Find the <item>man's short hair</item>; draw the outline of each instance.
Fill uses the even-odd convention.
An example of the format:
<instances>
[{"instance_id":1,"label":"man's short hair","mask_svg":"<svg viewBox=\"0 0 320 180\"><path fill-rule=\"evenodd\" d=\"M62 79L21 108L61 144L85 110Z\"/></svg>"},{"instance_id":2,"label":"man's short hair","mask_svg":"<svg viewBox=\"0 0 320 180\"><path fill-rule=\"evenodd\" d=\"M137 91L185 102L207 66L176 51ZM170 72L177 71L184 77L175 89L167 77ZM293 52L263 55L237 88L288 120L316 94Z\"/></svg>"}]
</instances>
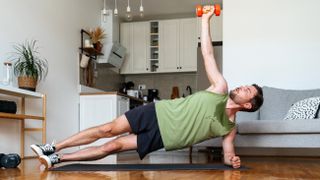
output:
<instances>
[{"instance_id":1,"label":"man's short hair","mask_svg":"<svg viewBox=\"0 0 320 180\"><path fill-rule=\"evenodd\" d=\"M242 109L242 111L249 112L254 112L258 110L262 105L264 100L263 96L263 92L261 87L256 84L252 84L256 89L257 90L257 94L250 100L250 102L252 105L251 109Z\"/></svg>"}]
</instances>

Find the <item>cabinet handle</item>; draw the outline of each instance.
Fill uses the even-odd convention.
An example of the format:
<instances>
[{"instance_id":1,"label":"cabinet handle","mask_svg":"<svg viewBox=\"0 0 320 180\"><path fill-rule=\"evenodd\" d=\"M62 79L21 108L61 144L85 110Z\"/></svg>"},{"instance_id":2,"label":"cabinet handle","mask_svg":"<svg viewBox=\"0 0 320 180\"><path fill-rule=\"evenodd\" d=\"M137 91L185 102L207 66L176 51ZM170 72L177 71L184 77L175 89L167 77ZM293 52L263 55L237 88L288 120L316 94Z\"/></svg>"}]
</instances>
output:
<instances>
[{"instance_id":1,"label":"cabinet handle","mask_svg":"<svg viewBox=\"0 0 320 180\"><path fill-rule=\"evenodd\" d=\"M145 69L148 71L148 68Z\"/></svg>"},{"instance_id":2,"label":"cabinet handle","mask_svg":"<svg viewBox=\"0 0 320 180\"><path fill-rule=\"evenodd\" d=\"M182 69L182 67L179 68Z\"/></svg>"},{"instance_id":3,"label":"cabinet handle","mask_svg":"<svg viewBox=\"0 0 320 180\"><path fill-rule=\"evenodd\" d=\"M179 69L179 67L176 68Z\"/></svg>"}]
</instances>

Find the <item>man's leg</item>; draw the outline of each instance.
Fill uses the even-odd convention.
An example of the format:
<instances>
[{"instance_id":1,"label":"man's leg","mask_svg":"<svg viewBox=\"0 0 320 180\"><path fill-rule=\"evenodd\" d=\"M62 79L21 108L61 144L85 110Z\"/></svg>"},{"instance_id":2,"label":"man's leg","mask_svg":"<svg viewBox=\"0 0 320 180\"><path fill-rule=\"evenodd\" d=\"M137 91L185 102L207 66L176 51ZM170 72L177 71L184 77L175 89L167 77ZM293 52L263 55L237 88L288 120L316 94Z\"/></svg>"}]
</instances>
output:
<instances>
[{"instance_id":1,"label":"man's leg","mask_svg":"<svg viewBox=\"0 0 320 180\"><path fill-rule=\"evenodd\" d=\"M71 161L78 161L95 160L100 159L108 155L119 152L124 151L137 149L137 135L133 134L132 134L124 136L120 137L119 137L103 145L99 146L89 147L78 151L73 153L61 154L59 154L60 160L60 162Z\"/></svg>"},{"instance_id":2,"label":"man's leg","mask_svg":"<svg viewBox=\"0 0 320 180\"><path fill-rule=\"evenodd\" d=\"M56 152L61 150L65 148L71 147L88 144L93 142L101 138L107 138L116 136L127 132L131 132L132 131L129 123L125 115L121 115L113 121L112 122L101 125L84 130L60 142L55 145L56 151L55 149Z\"/></svg>"},{"instance_id":3,"label":"man's leg","mask_svg":"<svg viewBox=\"0 0 320 180\"><path fill-rule=\"evenodd\" d=\"M115 136L126 132L130 132L132 131L128 121L125 115L122 115L114 120L113 122L90 128L80 132L68 138L63 141L58 143L54 146L50 144L45 144L41 145L33 144L31 145L31 149L39 156L45 155L49 155L59 151L64 148L82 145L91 143L99 139L100 138L106 138Z\"/></svg>"}]
</instances>

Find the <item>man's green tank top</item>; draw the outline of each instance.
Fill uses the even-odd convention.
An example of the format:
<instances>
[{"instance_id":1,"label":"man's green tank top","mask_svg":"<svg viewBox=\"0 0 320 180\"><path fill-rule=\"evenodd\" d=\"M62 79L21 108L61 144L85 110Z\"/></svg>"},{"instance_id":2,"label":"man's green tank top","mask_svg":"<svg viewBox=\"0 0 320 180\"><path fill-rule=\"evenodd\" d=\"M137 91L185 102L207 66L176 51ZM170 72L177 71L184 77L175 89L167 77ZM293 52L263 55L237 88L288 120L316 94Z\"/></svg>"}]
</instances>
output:
<instances>
[{"instance_id":1,"label":"man's green tank top","mask_svg":"<svg viewBox=\"0 0 320 180\"><path fill-rule=\"evenodd\" d=\"M163 100L156 102L155 107L161 136L166 150L173 150L187 147L189 146L211 138L228 134L234 127L235 123L231 122L225 112L225 109L228 98L227 94L223 95L207 91L201 91L184 98L180 98L172 100Z\"/></svg>"}]
</instances>

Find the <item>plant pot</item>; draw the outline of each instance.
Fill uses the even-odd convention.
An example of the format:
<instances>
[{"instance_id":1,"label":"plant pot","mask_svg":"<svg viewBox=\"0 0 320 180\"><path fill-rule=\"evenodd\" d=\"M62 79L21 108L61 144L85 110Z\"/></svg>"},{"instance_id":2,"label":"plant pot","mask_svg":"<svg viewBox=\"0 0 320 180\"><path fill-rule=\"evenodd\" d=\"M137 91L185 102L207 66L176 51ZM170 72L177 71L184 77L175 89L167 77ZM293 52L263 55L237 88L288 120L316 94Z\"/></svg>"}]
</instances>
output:
<instances>
[{"instance_id":1,"label":"plant pot","mask_svg":"<svg viewBox=\"0 0 320 180\"><path fill-rule=\"evenodd\" d=\"M98 42L93 44L94 48L98 51L97 52L101 53L101 52L103 45L102 43L98 41Z\"/></svg>"},{"instance_id":2,"label":"plant pot","mask_svg":"<svg viewBox=\"0 0 320 180\"><path fill-rule=\"evenodd\" d=\"M33 91L37 90L36 89L37 81L38 80L34 78L29 76L19 76L18 79L18 84L19 88L28 90Z\"/></svg>"}]
</instances>

